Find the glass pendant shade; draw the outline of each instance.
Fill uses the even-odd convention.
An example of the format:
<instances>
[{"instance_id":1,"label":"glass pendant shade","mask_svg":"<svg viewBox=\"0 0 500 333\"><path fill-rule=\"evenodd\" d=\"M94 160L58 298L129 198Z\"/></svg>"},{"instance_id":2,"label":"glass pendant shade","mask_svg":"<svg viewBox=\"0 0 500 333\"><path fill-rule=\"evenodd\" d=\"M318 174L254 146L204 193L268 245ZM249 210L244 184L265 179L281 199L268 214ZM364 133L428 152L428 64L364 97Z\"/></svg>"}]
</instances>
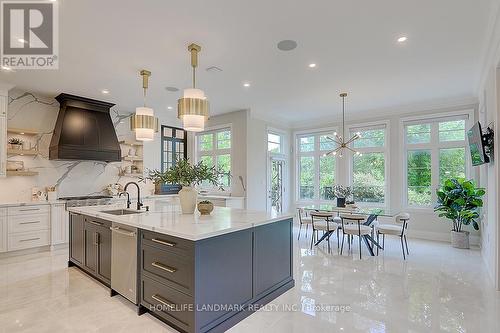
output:
<instances>
[{"instance_id":1,"label":"glass pendant shade","mask_svg":"<svg viewBox=\"0 0 500 333\"><path fill-rule=\"evenodd\" d=\"M183 123L183 127L186 131L197 132L203 131L206 119L208 118L208 113L209 105L204 92L199 89L191 88L184 90L184 97L178 100L178 116Z\"/></svg>"},{"instance_id":2,"label":"glass pendant shade","mask_svg":"<svg viewBox=\"0 0 500 333\"><path fill-rule=\"evenodd\" d=\"M156 119L154 117L154 113L153 109L146 107L137 107L134 118L136 119L136 123L142 122L137 125L141 126L134 129L136 136L136 140L143 141L153 141L154 139L155 128L158 126L154 124ZM148 124L151 120L152 118L152 123Z\"/></svg>"}]
</instances>

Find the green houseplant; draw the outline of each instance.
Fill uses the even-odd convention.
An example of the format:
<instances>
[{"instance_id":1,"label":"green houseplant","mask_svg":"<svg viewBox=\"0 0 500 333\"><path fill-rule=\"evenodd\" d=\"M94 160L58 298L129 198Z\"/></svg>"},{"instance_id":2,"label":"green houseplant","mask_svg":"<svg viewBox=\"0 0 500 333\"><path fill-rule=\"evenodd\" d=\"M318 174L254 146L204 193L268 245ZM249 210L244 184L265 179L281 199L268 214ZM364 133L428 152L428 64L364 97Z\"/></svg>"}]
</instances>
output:
<instances>
[{"instance_id":1,"label":"green houseplant","mask_svg":"<svg viewBox=\"0 0 500 333\"><path fill-rule=\"evenodd\" d=\"M181 185L182 189L179 191L179 195L182 212L185 214L192 214L196 208L197 194L194 186L199 185L204 182L219 188L220 190L224 190L221 180L222 176L228 174L213 166L206 165L201 162L194 164L189 163L188 159L181 159L176 161L175 165L168 170L163 172L156 170L149 171L146 179L153 181L156 187L164 183Z\"/></svg>"},{"instance_id":2,"label":"green houseplant","mask_svg":"<svg viewBox=\"0 0 500 333\"><path fill-rule=\"evenodd\" d=\"M459 248L469 248L469 232L463 230L463 226L472 224L474 230L479 230L479 226L478 222L479 216L479 210L483 205L482 198L486 191L482 188L477 188L472 180L468 180L461 178L456 179L450 179L446 180L441 188L436 191L438 199L437 205L435 206L434 211L439 212L438 216L452 220L453 224L451 235L452 246Z\"/></svg>"}]
</instances>

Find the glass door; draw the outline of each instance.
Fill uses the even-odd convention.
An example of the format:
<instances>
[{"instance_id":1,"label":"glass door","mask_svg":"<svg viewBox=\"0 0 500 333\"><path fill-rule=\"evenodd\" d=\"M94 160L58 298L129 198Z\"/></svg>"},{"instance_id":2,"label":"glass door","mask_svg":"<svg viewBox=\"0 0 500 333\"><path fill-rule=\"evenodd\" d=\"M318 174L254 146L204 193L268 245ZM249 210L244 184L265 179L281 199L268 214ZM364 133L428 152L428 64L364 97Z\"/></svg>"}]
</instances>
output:
<instances>
[{"instance_id":1,"label":"glass door","mask_svg":"<svg viewBox=\"0 0 500 333\"><path fill-rule=\"evenodd\" d=\"M279 213L283 211L284 194L285 190L284 185L284 180L285 160L273 157L271 157L270 162L268 188L268 210Z\"/></svg>"}]
</instances>

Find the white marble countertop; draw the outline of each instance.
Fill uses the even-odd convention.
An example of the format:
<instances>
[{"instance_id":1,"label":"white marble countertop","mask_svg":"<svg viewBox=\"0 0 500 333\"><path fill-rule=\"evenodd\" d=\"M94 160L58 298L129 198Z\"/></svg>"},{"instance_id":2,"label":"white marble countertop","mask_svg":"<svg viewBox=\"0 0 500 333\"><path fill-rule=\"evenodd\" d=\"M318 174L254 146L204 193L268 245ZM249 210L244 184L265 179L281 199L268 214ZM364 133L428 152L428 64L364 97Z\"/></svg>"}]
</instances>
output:
<instances>
[{"instance_id":1,"label":"white marble countertop","mask_svg":"<svg viewBox=\"0 0 500 333\"><path fill-rule=\"evenodd\" d=\"M69 211L94 217L134 227L194 241L208 238L250 228L257 226L275 222L293 217L291 214L280 214L223 207L214 207L214 211L209 216L202 216L197 212L194 214L181 214L180 207L178 204L161 200L156 202L149 212L143 212L138 214L126 215L114 215L103 212L112 208L105 206L74 207L68 208Z\"/></svg>"},{"instance_id":2,"label":"white marble countertop","mask_svg":"<svg viewBox=\"0 0 500 333\"><path fill-rule=\"evenodd\" d=\"M8 207L23 206L44 205L60 204L64 204L65 202L66 201L58 200L54 200L52 201L22 201L6 202L0 203L0 208Z\"/></svg>"}]
</instances>

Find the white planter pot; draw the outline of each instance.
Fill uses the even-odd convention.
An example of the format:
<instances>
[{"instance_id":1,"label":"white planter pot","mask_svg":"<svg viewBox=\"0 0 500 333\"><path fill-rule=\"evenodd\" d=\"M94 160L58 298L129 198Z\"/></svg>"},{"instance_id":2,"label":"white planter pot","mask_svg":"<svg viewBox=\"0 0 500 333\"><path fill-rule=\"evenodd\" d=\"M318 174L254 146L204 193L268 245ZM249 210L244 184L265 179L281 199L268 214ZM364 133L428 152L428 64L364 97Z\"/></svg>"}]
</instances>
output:
<instances>
[{"instance_id":1,"label":"white planter pot","mask_svg":"<svg viewBox=\"0 0 500 333\"><path fill-rule=\"evenodd\" d=\"M181 207L182 213L185 214L193 214L195 210L197 202L197 191L192 187L182 187L182 188L179 192L179 196Z\"/></svg>"},{"instance_id":2,"label":"white planter pot","mask_svg":"<svg viewBox=\"0 0 500 333\"><path fill-rule=\"evenodd\" d=\"M455 231L451 231L451 243L452 247L462 249L469 249L469 232L467 231L463 231L459 232Z\"/></svg>"}]
</instances>

